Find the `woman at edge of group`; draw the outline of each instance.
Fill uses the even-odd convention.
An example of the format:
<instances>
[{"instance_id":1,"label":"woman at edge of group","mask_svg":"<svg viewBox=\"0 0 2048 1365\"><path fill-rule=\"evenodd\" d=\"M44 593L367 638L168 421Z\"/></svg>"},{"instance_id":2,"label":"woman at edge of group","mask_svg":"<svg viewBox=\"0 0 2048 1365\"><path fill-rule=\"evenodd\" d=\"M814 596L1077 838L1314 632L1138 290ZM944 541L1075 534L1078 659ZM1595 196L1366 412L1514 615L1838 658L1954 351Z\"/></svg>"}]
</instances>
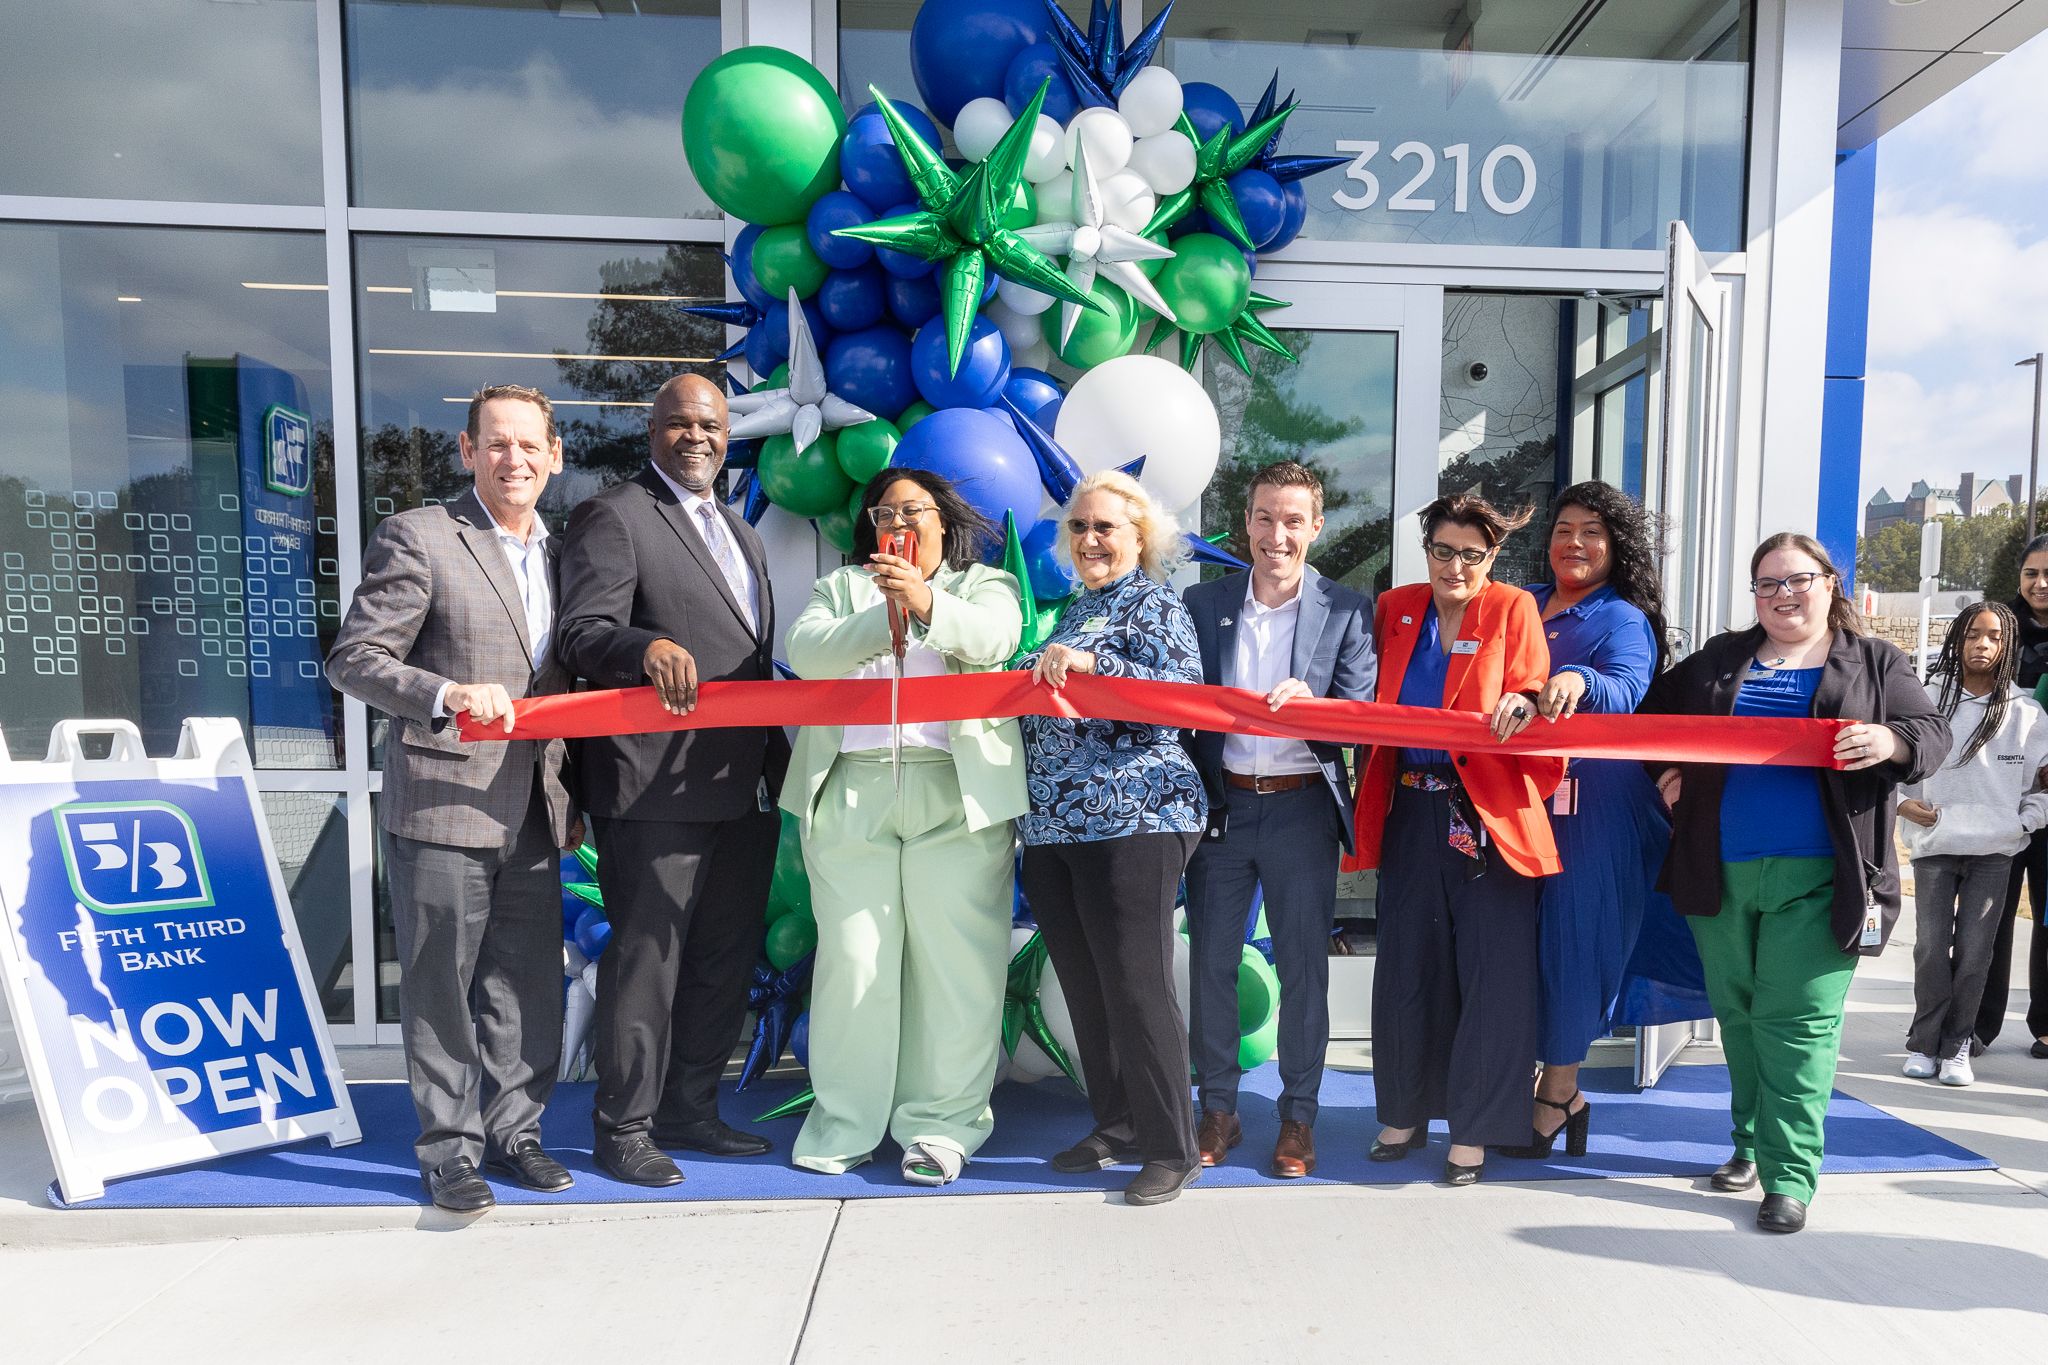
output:
<instances>
[{"instance_id":1,"label":"woman at edge of group","mask_svg":"<svg viewBox=\"0 0 2048 1365\"><path fill-rule=\"evenodd\" d=\"M1378 942L1372 1021L1379 1134L1369 1154L1374 1161L1398 1160L1425 1145L1429 1120L1446 1117L1451 1138L1444 1180L1457 1187L1480 1179L1486 1146L1522 1143L1530 1131L1530 1070L1537 1040L1537 879L1558 872L1558 858L1545 805L1563 772L1563 759L1381 746L1371 749L1358 794L1354 867L1380 867ZM1502 541L1531 518L1528 510L1506 517L1480 497L1441 497L1420 512L1431 581L1383 591L1375 606L1379 702L1488 713L1497 738L1527 723L1551 669L1535 599L1522 589L1490 580L1489 569Z\"/></svg>"},{"instance_id":2,"label":"woman at edge of group","mask_svg":"<svg viewBox=\"0 0 2048 1365\"><path fill-rule=\"evenodd\" d=\"M886 1132L902 1147L901 1174L914 1185L949 1184L990 1133L1013 908L1014 819L1027 808L1020 733L1015 720L967 720L904 725L900 787L887 726L804 726L798 731L781 805L798 818L819 935L811 996L810 1070L816 1099L794 1144L793 1164L822 1173L840 1174L868 1160ZM824 575L786 636L790 667L806 678L886 678L892 673L889 606L906 613L905 677L1002 669L1015 652L1022 629L1020 591L1011 575L977 562L993 530L942 476L918 470L884 470L866 485L855 527L855 553L862 561ZM878 532L908 526L918 533L914 560L878 552Z\"/></svg>"},{"instance_id":3,"label":"woman at edge of group","mask_svg":"<svg viewBox=\"0 0 2048 1365\"><path fill-rule=\"evenodd\" d=\"M1172 727L1083 719L1024 717L1031 810L1021 819L1023 885L1069 1008L1094 1127L1081 1141L1050 1159L1056 1171L1097 1171L1134 1158L1144 1163L1124 1191L1127 1204L1148 1205L1169 1201L1201 1174L1195 1134L1186 1025L1175 995L1172 965L1177 887L1208 818L1203 783ZM1134 479L1117 471L1090 475L1077 484L1064 515L1062 537L1081 585L1047 644L1024 659L1035 680L1058 689L1075 673L1199 683L1202 676L1198 642L1187 608L1166 582L1182 556L1182 534Z\"/></svg>"},{"instance_id":4,"label":"woman at edge of group","mask_svg":"<svg viewBox=\"0 0 2048 1365\"><path fill-rule=\"evenodd\" d=\"M1585 1153L1591 1105L1578 1091L1578 1073L1592 1042L1607 1032L1655 878L1669 841L1669 822L1654 785L1640 764L1632 761L1571 759L1552 813L1562 871L1542 881L1539 898L1540 1070L1530 1142L1500 1149L1506 1156L1545 1159L1563 1134L1569 1156ZM1655 522L1642 505L1607 483L1588 480L1565 489L1553 502L1548 557L1553 581L1531 587L1547 634L1551 674L1537 699L1537 712L1554 722L1580 712L1628 715L1640 704L1662 660L1663 623Z\"/></svg>"},{"instance_id":5,"label":"woman at edge of group","mask_svg":"<svg viewBox=\"0 0 2048 1365\"><path fill-rule=\"evenodd\" d=\"M2026 1021L2031 1036L2030 1056L2048 1060L2048 928L2044 928L2048 906L2048 830L2036 831L2013 861L1974 1030L1972 1052L1986 1051L2001 1030L2009 1001L2017 906L2024 886L2034 913L2034 926L2029 936L2028 963L2029 1000ZM2019 591L2010 605L2017 623L2018 686L2038 701L2037 688L2048 675L2048 533L2029 539L2021 553Z\"/></svg>"},{"instance_id":6,"label":"woman at edge of group","mask_svg":"<svg viewBox=\"0 0 2048 1365\"><path fill-rule=\"evenodd\" d=\"M1698 945L1730 1075L1734 1153L1710 1178L1718 1190L1765 1189L1756 1222L1765 1232L1794 1233L1804 1227L1823 1151L1823 1124L1838 1057L1844 1005L1858 954L1879 954L1900 910L1900 893L1893 833L1897 784L1925 779L1947 755L1951 734L1900 650L1864 634L1825 548L1807 535L1780 532L1766 539L1752 555L1752 584L1759 624L1717 635L1653 682L1640 712L1647 714L1845 718L1832 752L1839 769L1700 763L1659 766L1657 785L1674 817L1672 845L1658 884L1688 921Z\"/></svg>"}]
</instances>

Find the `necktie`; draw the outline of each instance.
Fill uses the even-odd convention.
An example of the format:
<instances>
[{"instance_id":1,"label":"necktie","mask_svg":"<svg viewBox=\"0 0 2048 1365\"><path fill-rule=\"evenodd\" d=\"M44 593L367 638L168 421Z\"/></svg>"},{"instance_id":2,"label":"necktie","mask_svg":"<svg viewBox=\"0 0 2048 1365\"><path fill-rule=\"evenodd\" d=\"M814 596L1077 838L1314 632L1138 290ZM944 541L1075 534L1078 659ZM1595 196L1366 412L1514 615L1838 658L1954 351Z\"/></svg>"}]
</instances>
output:
<instances>
[{"instance_id":1,"label":"necktie","mask_svg":"<svg viewBox=\"0 0 2048 1365\"><path fill-rule=\"evenodd\" d=\"M740 605L751 628L755 625L755 610L734 550L720 525L715 512L708 502L700 502L697 509L702 525L702 533L735 599Z\"/></svg>"}]
</instances>

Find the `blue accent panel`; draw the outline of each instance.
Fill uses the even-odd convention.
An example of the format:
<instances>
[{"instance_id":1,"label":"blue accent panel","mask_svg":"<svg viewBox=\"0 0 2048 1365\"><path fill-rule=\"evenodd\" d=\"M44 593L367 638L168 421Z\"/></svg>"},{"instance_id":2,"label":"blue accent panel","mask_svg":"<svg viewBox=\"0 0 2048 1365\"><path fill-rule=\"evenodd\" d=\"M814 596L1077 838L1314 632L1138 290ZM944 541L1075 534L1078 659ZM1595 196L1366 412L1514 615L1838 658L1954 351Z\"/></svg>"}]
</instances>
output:
<instances>
[{"instance_id":1,"label":"blue accent panel","mask_svg":"<svg viewBox=\"0 0 2048 1365\"><path fill-rule=\"evenodd\" d=\"M1866 373L1869 292L1877 149L1874 143L1864 149L1838 157L1835 172L1833 233L1826 363L1826 374L1831 377L1861 376Z\"/></svg>"},{"instance_id":2,"label":"blue accent panel","mask_svg":"<svg viewBox=\"0 0 2048 1365\"><path fill-rule=\"evenodd\" d=\"M1865 394L1863 377L1831 377L1824 380L1822 441L1818 496L1817 536L1837 564L1853 576L1861 511L1858 500Z\"/></svg>"}]
</instances>

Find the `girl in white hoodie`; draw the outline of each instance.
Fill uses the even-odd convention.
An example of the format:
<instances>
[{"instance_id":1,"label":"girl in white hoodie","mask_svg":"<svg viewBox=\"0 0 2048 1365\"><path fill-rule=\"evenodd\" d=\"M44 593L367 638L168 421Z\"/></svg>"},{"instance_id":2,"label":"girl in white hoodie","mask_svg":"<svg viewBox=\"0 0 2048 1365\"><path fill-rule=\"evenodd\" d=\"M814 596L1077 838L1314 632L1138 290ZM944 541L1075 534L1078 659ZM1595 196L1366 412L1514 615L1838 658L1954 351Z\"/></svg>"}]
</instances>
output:
<instances>
[{"instance_id":1,"label":"girl in white hoodie","mask_svg":"<svg viewBox=\"0 0 2048 1365\"><path fill-rule=\"evenodd\" d=\"M2019 628L2009 607L1981 601L1959 613L1951 624L1926 685L1956 737L1948 761L1922 784L1900 786L1900 829L1913 865L1916 898L1915 1013L1909 1030L1904 1075L1958 1085L1971 1084L1970 1040L1985 980L2012 856L2024 848L2031 833L2048 825L2048 793L2040 790L2042 765L2048 762L2048 715L2014 685Z\"/></svg>"}]
</instances>

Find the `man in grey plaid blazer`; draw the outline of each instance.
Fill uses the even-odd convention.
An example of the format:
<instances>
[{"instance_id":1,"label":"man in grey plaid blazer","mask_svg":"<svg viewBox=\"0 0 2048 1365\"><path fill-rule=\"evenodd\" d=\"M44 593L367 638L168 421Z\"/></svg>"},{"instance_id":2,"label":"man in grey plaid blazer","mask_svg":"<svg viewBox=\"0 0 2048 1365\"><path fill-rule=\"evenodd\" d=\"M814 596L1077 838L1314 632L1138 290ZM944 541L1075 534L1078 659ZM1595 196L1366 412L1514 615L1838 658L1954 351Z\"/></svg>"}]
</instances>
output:
<instances>
[{"instance_id":1,"label":"man in grey plaid blazer","mask_svg":"<svg viewBox=\"0 0 2048 1365\"><path fill-rule=\"evenodd\" d=\"M564 778L561 741L463 742L454 717L511 728L514 699L567 689L571 679L551 648L557 587L555 543L534 509L548 478L562 469L562 450L547 398L535 389L495 385L473 398L459 446L474 487L446 504L411 509L382 521L365 548L364 573L326 664L334 687L392 716L379 811L400 966L400 1007L411 1091L422 1129L415 1149L429 1196L443 1208L472 1213L496 1202L478 1162L528 1188L559 1192L573 1181L539 1146L539 1121L558 1069L562 1026L559 852L582 837Z\"/></svg>"}]
</instances>

